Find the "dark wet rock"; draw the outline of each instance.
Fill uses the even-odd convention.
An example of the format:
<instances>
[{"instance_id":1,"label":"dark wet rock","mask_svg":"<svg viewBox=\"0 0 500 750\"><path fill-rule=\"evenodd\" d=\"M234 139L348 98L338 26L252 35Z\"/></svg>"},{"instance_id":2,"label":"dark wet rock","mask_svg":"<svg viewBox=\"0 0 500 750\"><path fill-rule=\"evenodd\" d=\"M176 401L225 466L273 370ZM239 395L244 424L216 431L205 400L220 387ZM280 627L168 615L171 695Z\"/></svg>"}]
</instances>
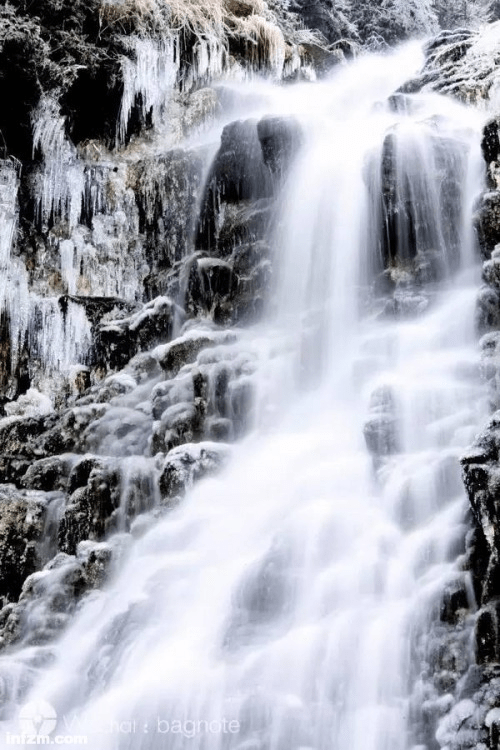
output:
<instances>
[{"instance_id":1,"label":"dark wet rock","mask_svg":"<svg viewBox=\"0 0 500 750\"><path fill-rule=\"evenodd\" d=\"M171 344L157 348L155 351L159 363L165 372L171 377L175 376L184 365L193 363L200 352L204 349L216 345L216 339L209 333L205 334L194 331L184 337L176 340Z\"/></svg>"},{"instance_id":2,"label":"dark wet rock","mask_svg":"<svg viewBox=\"0 0 500 750\"><path fill-rule=\"evenodd\" d=\"M91 457L85 459L74 468L69 478L68 491L70 495L59 524L59 549L68 554L75 554L78 544L83 540L101 541L108 530L115 528L114 514L120 508L121 493L120 488L121 476L114 462L96 457Z\"/></svg>"},{"instance_id":3,"label":"dark wet rock","mask_svg":"<svg viewBox=\"0 0 500 750\"><path fill-rule=\"evenodd\" d=\"M154 162L147 159L143 160L134 168L135 190L135 198L139 214L139 228L145 237L145 258L149 267L149 271L144 281L146 299L153 299L159 296L175 296L179 290L179 265L192 250L192 241L202 186L204 161L203 155L197 152L175 149L159 157L155 155Z\"/></svg>"},{"instance_id":4,"label":"dark wet rock","mask_svg":"<svg viewBox=\"0 0 500 750\"><path fill-rule=\"evenodd\" d=\"M133 310L136 306L134 304L118 298L112 297L103 297L64 295L58 299L63 314L66 314L68 306L71 302L84 308L87 319L95 326L105 316L113 313L117 314Z\"/></svg>"},{"instance_id":5,"label":"dark wet rock","mask_svg":"<svg viewBox=\"0 0 500 750\"><path fill-rule=\"evenodd\" d=\"M257 129L258 137L261 145L264 162L273 174L279 177L285 176L289 170L303 139L301 128L297 120L292 117L265 117L258 122Z\"/></svg>"},{"instance_id":6,"label":"dark wet rock","mask_svg":"<svg viewBox=\"0 0 500 750\"><path fill-rule=\"evenodd\" d=\"M351 40L347 39L336 39L334 43L328 46L312 41L305 41L300 45L304 51L304 58L312 67L319 76L327 75L335 66L345 64L347 59L353 56L359 48L356 40ZM294 80L300 80L303 76L299 70L295 75L290 77Z\"/></svg>"},{"instance_id":7,"label":"dark wet rock","mask_svg":"<svg viewBox=\"0 0 500 750\"><path fill-rule=\"evenodd\" d=\"M185 303L187 314L194 316L209 316L219 325L256 322L263 309L263 300L268 291L272 272L269 245L266 239L272 223L273 204L266 200L249 201L244 200L233 204L228 202L220 213L220 220L210 257L204 252L199 253L191 259L186 272L187 277Z\"/></svg>"},{"instance_id":8,"label":"dark wet rock","mask_svg":"<svg viewBox=\"0 0 500 750\"><path fill-rule=\"evenodd\" d=\"M24 417L8 418L0 426L0 440L2 447L0 458L0 480L19 483L33 462L53 456L70 453L85 452L85 430L94 420L103 415L108 408L106 404L92 404L87 406L76 406L61 413L36 418Z\"/></svg>"},{"instance_id":9,"label":"dark wet rock","mask_svg":"<svg viewBox=\"0 0 500 750\"><path fill-rule=\"evenodd\" d=\"M381 166L382 220L383 232L382 240L384 265L388 266L396 261L406 262L415 257L417 250L417 242L414 211L415 207L407 195L401 195L402 184L398 170L398 150L397 132L391 132L386 137L384 141Z\"/></svg>"},{"instance_id":10,"label":"dark wet rock","mask_svg":"<svg viewBox=\"0 0 500 750\"><path fill-rule=\"evenodd\" d=\"M163 374L157 359L151 351L142 353L138 354L129 362L124 371L132 377L138 385L142 384Z\"/></svg>"},{"instance_id":11,"label":"dark wet rock","mask_svg":"<svg viewBox=\"0 0 500 750\"><path fill-rule=\"evenodd\" d=\"M498 160L500 156L500 146L499 123L498 118L494 118L485 125L483 132L483 137L481 142L481 146L485 162L488 164Z\"/></svg>"},{"instance_id":12,"label":"dark wet rock","mask_svg":"<svg viewBox=\"0 0 500 750\"><path fill-rule=\"evenodd\" d=\"M228 447L218 443L203 442L183 445L170 451L167 455L160 475L159 484L162 500L165 505L175 505L189 487L202 478L216 474L228 459Z\"/></svg>"},{"instance_id":13,"label":"dark wet rock","mask_svg":"<svg viewBox=\"0 0 500 750\"><path fill-rule=\"evenodd\" d=\"M390 455L396 452L397 444L395 437L395 422L393 417L389 414L382 414L371 417L365 424L364 429L365 439L368 449L374 456L378 457Z\"/></svg>"},{"instance_id":14,"label":"dark wet rock","mask_svg":"<svg viewBox=\"0 0 500 750\"><path fill-rule=\"evenodd\" d=\"M214 346L200 348L196 354L192 353L193 363L182 366L175 377L159 383L154 388L151 396L153 424L149 448L151 454L163 453L186 442L194 442L208 438L223 442L243 434L251 421L253 394L251 376L255 369L254 356L234 346L235 342L234 336L219 332Z\"/></svg>"},{"instance_id":15,"label":"dark wet rock","mask_svg":"<svg viewBox=\"0 0 500 750\"><path fill-rule=\"evenodd\" d=\"M193 262L189 274L186 296L188 308L195 314L208 315L219 325L230 321L232 313L232 307L231 300L233 288L238 285L238 279L233 270L232 264L225 260L208 257L198 257Z\"/></svg>"},{"instance_id":16,"label":"dark wet rock","mask_svg":"<svg viewBox=\"0 0 500 750\"><path fill-rule=\"evenodd\" d=\"M443 593L441 606L440 617L442 621L454 625L458 624L463 619L464 613L469 613L471 608L470 598L465 583L464 579L460 579L447 586Z\"/></svg>"},{"instance_id":17,"label":"dark wet rock","mask_svg":"<svg viewBox=\"0 0 500 750\"><path fill-rule=\"evenodd\" d=\"M235 273L234 278L232 306L232 322L245 324L256 322L263 313L273 277L273 270L270 247L267 242L260 241L247 245L242 245L236 248L233 255L233 266Z\"/></svg>"},{"instance_id":18,"label":"dark wet rock","mask_svg":"<svg viewBox=\"0 0 500 750\"><path fill-rule=\"evenodd\" d=\"M32 574L26 579L18 602L6 605L0 611L0 649L20 642L26 645L41 645L49 642L57 636L69 622L82 597L89 592L102 586L107 577L114 551L111 545L103 543L84 542L79 547L75 556L59 553L40 571Z\"/></svg>"},{"instance_id":19,"label":"dark wet rock","mask_svg":"<svg viewBox=\"0 0 500 750\"><path fill-rule=\"evenodd\" d=\"M252 407L254 400L254 386L252 381L242 378L233 384L230 390L230 399L234 433L236 437L240 436L245 433L248 424L252 418Z\"/></svg>"},{"instance_id":20,"label":"dark wet rock","mask_svg":"<svg viewBox=\"0 0 500 750\"><path fill-rule=\"evenodd\" d=\"M499 619L498 603L493 603L482 608L477 617L475 628L475 643L476 657L478 664L498 663L500 658L499 627Z\"/></svg>"},{"instance_id":21,"label":"dark wet rock","mask_svg":"<svg viewBox=\"0 0 500 750\"><path fill-rule=\"evenodd\" d=\"M498 642L498 615L496 603L500 596L500 541L499 506L500 471L498 467L500 455L500 416L497 412L491 419L489 424L470 449L461 459L464 481L473 513L475 524L474 536L470 551L470 559L477 599L481 608L476 623L476 655L479 663L499 662L500 658L500 650Z\"/></svg>"},{"instance_id":22,"label":"dark wet rock","mask_svg":"<svg viewBox=\"0 0 500 750\"><path fill-rule=\"evenodd\" d=\"M272 273L271 264L268 258L269 249L266 243L256 243L237 247L229 261L211 258L198 258L193 261L189 277L186 295L187 308L195 315L208 316L218 325L256 322L264 309L264 300L270 284Z\"/></svg>"},{"instance_id":23,"label":"dark wet rock","mask_svg":"<svg viewBox=\"0 0 500 750\"><path fill-rule=\"evenodd\" d=\"M415 77L406 82L398 88L396 94L410 95L418 93L422 90L425 85L431 83L436 80L438 76L437 73L431 74L427 73Z\"/></svg>"},{"instance_id":24,"label":"dark wet rock","mask_svg":"<svg viewBox=\"0 0 500 750\"><path fill-rule=\"evenodd\" d=\"M114 398L103 416L96 419L86 428L82 436L82 442L85 447L85 451L113 457L145 456L152 427L152 419L149 407L146 403L144 408L135 408L134 403L128 403L128 394Z\"/></svg>"},{"instance_id":25,"label":"dark wet rock","mask_svg":"<svg viewBox=\"0 0 500 750\"><path fill-rule=\"evenodd\" d=\"M233 425L231 419L219 418L210 418L206 424L206 435L208 440L218 442L229 442L233 436Z\"/></svg>"},{"instance_id":26,"label":"dark wet rock","mask_svg":"<svg viewBox=\"0 0 500 750\"><path fill-rule=\"evenodd\" d=\"M490 258L495 246L500 243L500 191L495 190L487 193L483 196L479 207L475 217L475 225L477 230L479 241L483 255L486 259Z\"/></svg>"},{"instance_id":27,"label":"dark wet rock","mask_svg":"<svg viewBox=\"0 0 500 750\"><path fill-rule=\"evenodd\" d=\"M91 388L82 398L78 399L77 403L79 407L86 405L101 404L107 404L119 397L131 393L137 384L134 378L123 370L115 375L111 375L105 378L103 382Z\"/></svg>"},{"instance_id":28,"label":"dark wet rock","mask_svg":"<svg viewBox=\"0 0 500 750\"><path fill-rule=\"evenodd\" d=\"M456 579L448 584L444 591L436 596L436 604L439 611L430 623L428 619L414 623L418 633L415 643L418 652L421 672L416 680L413 694L410 705L413 744L418 747L423 746L437 750L443 745L436 741L436 732L447 720L448 715L461 700L471 697L464 692L475 691L475 686L480 680L473 681L474 658L470 646L471 631L474 621L474 603L469 594L468 580L466 574L458 573ZM463 689L470 675L469 688Z\"/></svg>"},{"instance_id":29,"label":"dark wet rock","mask_svg":"<svg viewBox=\"0 0 500 750\"><path fill-rule=\"evenodd\" d=\"M43 493L21 491L10 485L1 485L0 490L0 596L6 601L16 600L21 590L24 580L39 567L41 562L39 546L43 536L47 505L47 500Z\"/></svg>"},{"instance_id":30,"label":"dark wet rock","mask_svg":"<svg viewBox=\"0 0 500 750\"><path fill-rule=\"evenodd\" d=\"M40 448L40 456L69 453L82 453L86 451L86 444L85 431L93 422L103 416L107 410L107 404L96 404L85 406L76 406L63 413L62 417L52 419L48 426L49 428L42 438Z\"/></svg>"},{"instance_id":31,"label":"dark wet rock","mask_svg":"<svg viewBox=\"0 0 500 750\"><path fill-rule=\"evenodd\" d=\"M404 264L410 268L419 281L436 280L442 276L444 270L456 265L461 241L460 230L460 188L466 156L460 145L435 133L432 139L432 158L439 177L437 198L440 215L447 218L437 229L429 215L428 197L425 190L414 190L413 184L418 157L414 161L408 153L406 162L401 162L397 126L385 138L383 147L381 173L381 187L382 254L385 266Z\"/></svg>"},{"instance_id":32,"label":"dark wet rock","mask_svg":"<svg viewBox=\"0 0 500 750\"><path fill-rule=\"evenodd\" d=\"M445 29L441 31L426 44L425 50L427 54L434 52L439 49L445 47L447 50L449 43L464 42L471 41L475 33L471 29L465 28L455 28L453 29ZM452 49L449 54L454 54Z\"/></svg>"},{"instance_id":33,"label":"dark wet rock","mask_svg":"<svg viewBox=\"0 0 500 750\"><path fill-rule=\"evenodd\" d=\"M73 455L69 454L62 456L51 456L37 461L32 464L20 481L21 485L27 489L47 491L55 491L59 490L64 491L67 489L71 467L75 460Z\"/></svg>"},{"instance_id":34,"label":"dark wet rock","mask_svg":"<svg viewBox=\"0 0 500 750\"><path fill-rule=\"evenodd\" d=\"M194 398L192 403L177 403L165 409L159 421L154 428L150 445L151 453L155 455L160 452L167 452L175 447L201 439L203 435L205 405L203 401L195 401Z\"/></svg>"},{"instance_id":35,"label":"dark wet rock","mask_svg":"<svg viewBox=\"0 0 500 750\"><path fill-rule=\"evenodd\" d=\"M238 247L263 241L266 237L272 221L273 204L266 199L253 201L245 200L232 204L226 204L220 215L220 222L217 233L216 244L213 254L219 255L228 260Z\"/></svg>"},{"instance_id":36,"label":"dark wet rock","mask_svg":"<svg viewBox=\"0 0 500 750\"><path fill-rule=\"evenodd\" d=\"M32 455L36 443L46 427L46 422L44 418L31 418L12 418L3 422L0 426L0 443L2 447L2 453L10 456L25 455Z\"/></svg>"},{"instance_id":37,"label":"dark wet rock","mask_svg":"<svg viewBox=\"0 0 500 750\"><path fill-rule=\"evenodd\" d=\"M465 56L472 45L474 40L473 34L470 30L462 29L464 30L457 29L451 31L445 30L427 44L425 50L427 57L426 65L425 69L432 71L440 68L449 70L455 64L460 62Z\"/></svg>"},{"instance_id":38,"label":"dark wet rock","mask_svg":"<svg viewBox=\"0 0 500 750\"><path fill-rule=\"evenodd\" d=\"M137 353L147 351L157 345L170 340L177 320L182 319L183 313L173 301L165 297L159 297L147 304L139 311L128 317L108 320L101 323L96 331L95 342L95 356L96 362L112 370L123 368Z\"/></svg>"},{"instance_id":39,"label":"dark wet rock","mask_svg":"<svg viewBox=\"0 0 500 750\"><path fill-rule=\"evenodd\" d=\"M52 415L37 418L23 417L6 419L0 426L0 439L2 447L2 452L0 456L0 476L3 481L13 481L17 483L26 472L32 462L54 455L77 451L81 437L80 427L91 421L95 417L96 411L94 406L85 415L77 410L68 411L60 416Z\"/></svg>"},{"instance_id":40,"label":"dark wet rock","mask_svg":"<svg viewBox=\"0 0 500 750\"><path fill-rule=\"evenodd\" d=\"M224 205L270 198L273 194L273 187L270 170L265 164L257 130L257 122L253 120L233 122L224 128L221 139L221 144L208 179L201 211L196 246L200 249L212 252L217 246L219 216Z\"/></svg>"}]
</instances>

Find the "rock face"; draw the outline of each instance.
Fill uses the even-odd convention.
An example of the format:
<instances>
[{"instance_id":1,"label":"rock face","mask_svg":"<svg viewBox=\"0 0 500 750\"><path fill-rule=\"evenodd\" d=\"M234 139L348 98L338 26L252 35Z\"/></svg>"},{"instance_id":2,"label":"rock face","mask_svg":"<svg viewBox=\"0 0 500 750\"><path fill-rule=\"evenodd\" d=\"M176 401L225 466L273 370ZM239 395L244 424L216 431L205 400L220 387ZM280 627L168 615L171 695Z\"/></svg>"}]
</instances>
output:
<instances>
[{"instance_id":1,"label":"rock face","mask_svg":"<svg viewBox=\"0 0 500 750\"><path fill-rule=\"evenodd\" d=\"M498 746L499 728L497 709L500 699L499 583L500 579L499 495L500 469L500 396L498 376L499 363L500 293L499 257L500 221L497 176L500 158L497 119L486 124L482 144L483 153L488 171L488 190L479 201L475 223L483 261L483 284L478 295L476 323L480 338L481 374L488 386L488 400L493 416L469 450L461 459L464 482L471 508L471 526L463 559L463 567L470 572L473 598L478 605L475 613L466 602L471 596L460 589L446 597L443 603L443 624L439 658L450 666L451 685L437 686L434 676L434 694L443 696L429 701L435 732L431 746L456 749L481 747L490 750ZM460 31L455 38L447 38L457 48L446 47L445 65L456 72L451 90L461 97L474 80L466 82L462 77L466 58L475 59L466 50L474 50L474 38ZM460 658L469 648L471 631L473 635L471 658ZM430 57L436 61L442 41L438 41ZM486 91L490 83L487 69L481 79ZM434 664L430 656L428 665ZM490 64L483 58L484 66Z\"/></svg>"},{"instance_id":2,"label":"rock face","mask_svg":"<svg viewBox=\"0 0 500 750\"><path fill-rule=\"evenodd\" d=\"M76 101L77 91L90 97L98 71L84 83L78 73L63 85L63 98L56 104L45 84L33 89L22 106L36 128L8 144L14 156L27 159L21 182L12 159L4 161L0 190L1 219L13 236L2 235L2 260L15 283L15 296L0 300L3 356L1 369L0 478L3 484L1 591L6 606L0 616L6 645L22 636L25 618L55 579L64 607L94 586L92 555L81 562L82 544L100 545L113 532L128 532L137 515L173 505L194 481L217 470L225 455L224 444L243 434L251 420L253 352L233 348L238 335L227 330L229 323L256 321L271 279L268 234L276 193L301 142L298 124L285 118L237 121L226 127L208 177L204 173L210 160L203 149L178 149L172 131L159 156L150 143L153 111L141 112L140 100L149 92L136 92L124 140L135 140L118 148L105 112L101 122L72 121L65 105ZM183 136L208 121L221 107L216 91L207 87L177 94L176 125ZM113 87L127 70L106 57L130 53L112 32L102 40L106 81ZM15 44L28 44L27 35L56 12L48 2L40 19L27 22ZM71 183L56 186L50 180L55 169L71 175ZM62 609L56 609L50 628L63 624ZM144 48L132 45L131 61L138 62ZM30 149L38 136L37 158L32 162ZM59 139L56 152L47 134L51 131ZM14 13L9 10L9 33L13 34ZM50 549L42 548L50 525ZM94 6L74 10L90 16ZM36 577L52 554L54 561ZM148 53L155 54L154 38Z\"/></svg>"},{"instance_id":3,"label":"rock face","mask_svg":"<svg viewBox=\"0 0 500 750\"><path fill-rule=\"evenodd\" d=\"M300 146L301 136L299 124L292 119L276 117L234 122L223 130L219 151L214 160L207 182L201 209L196 241L197 253L189 269L186 304L192 314L209 314L218 323L252 322L257 319L262 310L263 300L271 279L270 255L268 237L273 211L273 202Z\"/></svg>"},{"instance_id":4,"label":"rock face","mask_svg":"<svg viewBox=\"0 0 500 750\"><path fill-rule=\"evenodd\" d=\"M95 595L140 525L171 511L194 483L214 476L227 461L231 443L252 428L258 348L245 337L244 326L258 322L274 277L270 240L280 190L290 175L303 138L299 122L289 117L245 115L232 122L224 91L212 85L218 75L263 72L281 81L325 73L359 42L358 32L334 2L254 3L231 0L224 5L226 39L180 24L185 33L177 33L153 1L150 14L134 2L124 17L116 3L45 0L0 8L0 92L9 106L0 111L0 131L4 140L0 171L0 488L0 648L46 645L64 628L82 597ZM475 522L467 558L481 609L474 628L479 672L472 673L462 655L470 624L462 586L445 591L437 640L440 652L427 655L436 695L457 691L458 703L430 704L422 717L422 740L432 747L436 717L444 716L441 746L462 721L491 749L496 725L484 708L499 689L497 489L500 442L496 419L463 464ZM402 192L395 134L389 133L384 148L380 221L384 228L380 273L385 315L407 315L426 307L427 299L414 288L441 275L433 237L418 235L425 207ZM486 127L483 146L491 187L478 208L477 226L485 261L477 324L483 333L484 368L493 408L499 408L500 258L499 142L496 119ZM407 89L430 88L467 96L466 66L481 67L473 53L477 39L471 31L442 34L428 46L425 73ZM271 622L286 599L286 559L263 566L241 593L241 620L230 627L246 628L254 616ZM385 388L374 394L364 437L376 463L398 451L398 427L391 391ZM449 234L443 239L451 264L456 250L456 191L461 155L436 139L435 164L442 181L438 207L449 219ZM214 154L205 143L204 129L226 122ZM394 108L409 106L403 91L390 101ZM481 80L484 91L492 85L491 70ZM300 21L320 33L312 36L300 28ZM260 601L255 593L263 581L267 593ZM470 711L472 701L483 713Z\"/></svg>"},{"instance_id":5,"label":"rock face","mask_svg":"<svg viewBox=\"0 0 500 750\"><path fill-rule=\"evenodd\" d=\"M203 477L209 476L217 471L225 461L227 457L227 447L216 443L202 442L195 444L185 444L170 451L166 458L160 474L159 484L163 502L168 505L175 504L186 488L192 486L194 482Z\"/></svg>"},{"instance_id":6,"label":"rock face","mask_svg":"<svg viewBox=\"0 0 500 750\"><path fill-rule=\"evenodd\" d=\"M0 490L0 595L6 599L18 597L25 579L41 565L40 552L37 548L37 542L42 542L45 528L46 502L42 493L29 493L18 490L12 485L3 485Z\"/></svg>"},{"instance_id":7,"label":"rock face","mask_svg":"<svg viewBox=\"0 0 500 750\"><path fill-rule=\"evenodd\" d=\"M171 148L155 159L146 138L136 133L134 146L112 150L105 140L88 141L78 154L61 130L61 154L43 156L38 181L24 188L8 161L5 184L17 190L17 200L0 202L4 222L19 209L16 241L1 247L20 296L2 300L5 356L0 424L0 478L3 484L1 583L1 642L6 646L26 637L26 618L41 618L37 641L43 642L63 626L79 598L100 584L113 554L105 545L112 534L128 533L139 514L167 512L195 481L214 474L227 458L227 443L243 435L251 424L256 354L249 343L247 350L229 325L257 321L272 277L269 236L277 194L292 165L302 137L296 121L277 117L236 121L225 128L209 173L202 177L209 163L204 152ZM75 169L75 186L82 185L82 211L71 212L72 187L44 215L45 190L54 190L44 166L61 155L63 170ZM213 108L215 93L208 88L186 105L194 122L194 106ZM57 128L64 120L48 106L44 127ZM30 192L42 201L34 214ZM20 320L17 309L22 302L28 318Z\"/></svg>"},{"instance_id":8,"label":"rock face","mask_svg":"<svg viewBox=\"0 0 500 750\"><path fill-rule=\"evenodd\" d=\"M382 161L382 193L383 257L387 265L400 263L413 267L417 281L429 281L443 275L443 264L449 263L451 267L459 255L460 233L460 188L465 156L458 145L435 134L432 144L432 158L435 171L440 177L438 195L434 197L439 203L438 214L447 218L445 225L447 232L439 235L437 227L433 226L432 216L425 188L419 190L417 178L418 162L417 150L414 161L410 156L409 162L402 162L399 148L397 128L385 137ZM408 149L405 157L408 161Z\"/></svg>"},{"instance_id":9,"label":"rock face","mask_svg":"<svg viewBox=\"0 0 500 750\"><path fill-rule=\"evenodd\" d=\"M468 454L463 457L462 462L465 482L476 524L475 553L475 580L479 603L487 606L498 598L500 574L498 555L500 547L499 531L497 527L498 509L497 499L499 475L498 476L500 426L499 421L500 414L496 412L485 431L478 439ZM478 624L480 636L477 640L477 653L481 662L500 661L500 656L494 646L496 642L496 630L484 641L484 616L480 616Z\"/></svg>"},{"instance_id":10,"label":"rock face","mask_svg":"<svg viewBox=\"0 0 500 750\"><path fill-rule=\"evenodd\" d=\"M420 76L404 85L402 92L413 93L422 90L433 90L454 96L464 101L480 101L487 98L494 84L496 65L494 57L498 46L498 23L492 25L489 32L484 36L479 32L464 28L443 31L428 43L426 49L426 63Z\"/></svg>"}]
</instances>

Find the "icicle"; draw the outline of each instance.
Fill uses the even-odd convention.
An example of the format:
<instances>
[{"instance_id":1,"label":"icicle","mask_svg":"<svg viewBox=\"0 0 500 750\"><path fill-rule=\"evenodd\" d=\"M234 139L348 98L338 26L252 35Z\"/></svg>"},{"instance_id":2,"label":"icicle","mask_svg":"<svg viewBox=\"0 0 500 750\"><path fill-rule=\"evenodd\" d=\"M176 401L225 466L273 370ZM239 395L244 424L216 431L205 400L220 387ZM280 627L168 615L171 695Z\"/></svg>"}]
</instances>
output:
<instances>
[{"instance_id":1,"label":"icicle","mask_svg":"<svg viewBox=\"0 0 500 750\"><path fill-rule=\"evenodd\" d=\"M86 222L90 223L93 216L104 211L106 206L106 188L108 180L109 167L98 165L85 168L85 181L83 201L84 214Z\"/></svg>"},{"instance_id":2,"label":"icicle","mask_svg":"<svg viewBox=\"0 0 500 750\"><path fill-rule=\"evenodd\" d=\"M84 306L69 300L66 312L64 316L64 334L63 357L63 366L65 370L69 370L74 363L84 362L92 342L92 330L90 322L87 317Z\"/></svg>"},{"instance_id":3,"label":"icicle","mask_svg":"<svg viewBox=\"0 0 500 750\"><path fill-rule=\"evenodd\" d=\"M0 160L0 225L1 229L0 234L0 269L2 273L9 263L17 220L17 208L16 204L17 200L18 180L16 170L14 164L9 160Z\"/></svg>"},{"instance_id":4,"label":"icicle","mask_svg":"<svg viewBox=\"0 0 500 750\"><path fill-rule=\"evenodd\" d=\"M66 240L61 243L59 248L61 263L61 275L67 286L68 294L76 294L77 288L77 283L78 259L75 258L75 244L70 240Z\"/></svg>"},{"instance_id":5,"label":"icicle","mask_svg":"<svg viewBox=\"0 0 500 750\"><path fill-rule=\"evenodd\" d=\"M214 36L208 37L200 37L193 49L192 56L193 58L191 67L183 82L184 88L188 90L202 83L221 78L226 71L228 60L228 56L226 47L220 39Z\"/></svg>"},{"instance_id":6,"label":"icicle","mask_svg":"<svg viewBox=\"0 0 500 750\"><path fill-rule=\"evenodd\" d=\"M254 70L268 70L275 79L281 79L285 63L285 55L286 47L283 33L279 27L259 15L252 15L247 18L239 20L238 35L247 40L247 55Z\"/></svg>"},{"instance_id":7,"label":"icicle","mask_svg":"<svg viewBox=\"0 0 500 750\"><path fill-rule=\"evenodd\" d=\"M28 325L29 307L29 301L28 280L25 266L20 259L11 257L11 253L17 226L17 203L18 179L16 167L11 160L0 160L0 311L6 314L10 332L10 348L11 372L15 372Z\"/></svg>"},{"instance_id":8,"label":"icicle","mask_svg":"<svg viewBox=\"0 0 500 750\"><path fill-rule=\"evenodd\" d=\"M84 362L92 341L91 325L86 315L84 306L68 299L66 309L62 311L58 298L39 298L33 297L30 324L31 349L41 362L45 372L57 371L64 373L69 373L73 365Z\"/></svg>"},{"instance_id":9,"label":"icicle","mask_svg":"<svg viewBox=\"0 0 500 750\"><path fill-rule=\"evenodd\" d=\"M124 144L131 113L139 97L142 115L144 120L150 111L153 125L158 123L167 106L178 77L179 69L178 36L165 37L159 40L151 38L143 38L135 36L123 40L133 54L134 58L122 57L122 70L124 85L124 89L118 125L118 142Z\"/></svg>"},{"instance_id":10,"label":"icicle","mask_svg":"<svg viewBox=\"0 0 500 750\"><path fill-rule=\"evenodd\" d=\"M29 300L28 275L24 264L19 258L13 258L0 275L0 310L5 311L9 323L10 335L10 345L11 373L15 373L18 363L21 350L24 343L29 321Z\"/></svg>"},{"instance_id":11,"label":"icicle","mask_svg":"<svg viewBox=\"0 0 500 750\"><path fill-rule=\"evenodd\" d=\"M65 134L65 119L60 113L59 106L56 101L48 97L43 97L34 115L33 122L33 152L40 150L43 162L41 174L39 176L40 184L36 186L38 221L45 224L53 217L60 217L67 221L71 229L78 224L81 214L84 185L83 165L78 161L76 150Z\"/></svg>"}]
</instances>

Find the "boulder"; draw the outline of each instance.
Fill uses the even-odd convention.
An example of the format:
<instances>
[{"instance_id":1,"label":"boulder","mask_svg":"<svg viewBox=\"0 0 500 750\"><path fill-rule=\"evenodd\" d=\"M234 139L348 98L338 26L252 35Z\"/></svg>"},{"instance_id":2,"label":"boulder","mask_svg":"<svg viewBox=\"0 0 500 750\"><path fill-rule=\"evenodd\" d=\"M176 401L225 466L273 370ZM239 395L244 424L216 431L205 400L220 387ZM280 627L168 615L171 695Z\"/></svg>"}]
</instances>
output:
<instances>
[{"instance_id":1,"label":"boulder","mask_svg":"<svg viewBox=\"0 0 500 750\"><path fill-rule=\"evenodd\" d=\"M482 197L480 205L475 215L474 220L482 253L485 259L489 259L494 249L500 242L500 191L495 190L486 193Z\"/></svg>"},{"instance_id":2,"label":"boulder","mask_svg":"<svg viewBox=\"0 0 500 750\"><path fill-rule=\"evenodd\" d=\"M100 364L104 364L106 369L117 370L122 369L137 353L147 351L157 345L170 339L172 335L176 321L182 319L183 314L179 307L170 299L166 297L159 297L145 305L142 309L128 317L108 319L100 323L95 333L95 360Z\"/></svg>"},{"instance_id":3,"label":"boulder","mask_svg":"<svg viewBox=\"0 0 500 750\"><path fill-rule=\"evenodd\" d=\"M235 333L227 331L219 331L215 329L192 328L169 344L157 347L152 353L168 376L172 378L187 364L193 363L203 349L213 347L222 344L233 343L237 338Z\"/></svg>"},{"instance_id":4,"label":"boulder","mask_svg":"<svg viewBox=\"0 0 500 750\"><path fill-rule=\"evenodd\" d=\"M261 144L258 137L257 124L255 120L235 121L224 128L221 139L221 144L213 164L207 183L201 209L196 242L197 248L212 252L217 246L218 228L220 224L219 216L223 205L269 198L273 195L273 186L270 171L264 161Z\"/></svg>"},{"instance_id":5,"label":"boulder","mask_svg":"<svg viewBox=\"0 0 500 750\"><path fill-rule=\"evenodd\" d=\"M37 646L46 644L58 636L69 622L80 600L86 593L102 586L106 578L113 555L114 549L110 544L85 542L79 545L75 556L60 552L40 571L32 574L25 580L18 603L9 603L0 610L0 649L21 641L25 646Z\"/></svg>"},{"instance_id":6,"label":"boulder","mask_svg":"<svg viewBox=\"0 0 500 750\"><path fill-rule=\"evenodd\" d=\"M100 542L109 530L116 528L115 512L120 508L121 494L121 475L116 463L112 460L96 457L85 457L71 472L68 483L69 498L60 521L58 536L60 550L73 556L80 542L87 540Z\"/></svg>"},{"instance_id":7,"label":"boulder","mask_svg":"<svg viewBox=\"0 0 500 750\"><path fill-rule=\"evenodd\" d=\"M494 118L485 125L483 132L481 144L482 151L485 162L489 165L490 163L498 160L500 156L500 146L499 123L498 118Z\"/></svg>"},{"instance_id":8,"label":"boulder","mask_svg":"<svg viewBox=\"0 0 500 750\"><path fill-rule=\"evenodd\" d=\"M36 490L41 490L46 492L53 491L65 491L68 486L70 470L75 460L74 454L67 454L60 456L52 456L35 461L28 469L20 481L21 485L27 489Z\"/></svg>"},{"instance_id":9,"label":"boulder","mask_svg":"<svg viewBox=\"0 0 500 750\"><path fill-rule=\"evenodd\" d=\"M205 441L200 443L186 444L171 450L166 456L160 476L159 485L163 504L170 506L177 504L184 493L197 481L205 477L215 474L225 463L229 454L229 449L227 445Z\"/></svg>"}]
</instances>

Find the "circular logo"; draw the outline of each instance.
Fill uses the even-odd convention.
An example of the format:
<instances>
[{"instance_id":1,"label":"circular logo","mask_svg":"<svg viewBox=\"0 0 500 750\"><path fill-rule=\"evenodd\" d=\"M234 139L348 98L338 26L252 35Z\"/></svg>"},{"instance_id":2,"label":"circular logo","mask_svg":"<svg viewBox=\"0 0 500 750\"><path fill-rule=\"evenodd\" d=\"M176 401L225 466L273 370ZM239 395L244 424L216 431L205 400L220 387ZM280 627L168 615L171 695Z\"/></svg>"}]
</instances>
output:
<instances>
[{"instance_id":1,"label":"circular logo","mask_svg":"<svg viewBox=\"0 0 500 750\"><path fill-rule=\"evenodd\" d=\"M57 725L57 714L54 708L48 702L41 700L35 700L24 705L19 712L18 719L21 730L24 735L46 736L50 735L55 729Z\"/></svg>"}]
</instances>

